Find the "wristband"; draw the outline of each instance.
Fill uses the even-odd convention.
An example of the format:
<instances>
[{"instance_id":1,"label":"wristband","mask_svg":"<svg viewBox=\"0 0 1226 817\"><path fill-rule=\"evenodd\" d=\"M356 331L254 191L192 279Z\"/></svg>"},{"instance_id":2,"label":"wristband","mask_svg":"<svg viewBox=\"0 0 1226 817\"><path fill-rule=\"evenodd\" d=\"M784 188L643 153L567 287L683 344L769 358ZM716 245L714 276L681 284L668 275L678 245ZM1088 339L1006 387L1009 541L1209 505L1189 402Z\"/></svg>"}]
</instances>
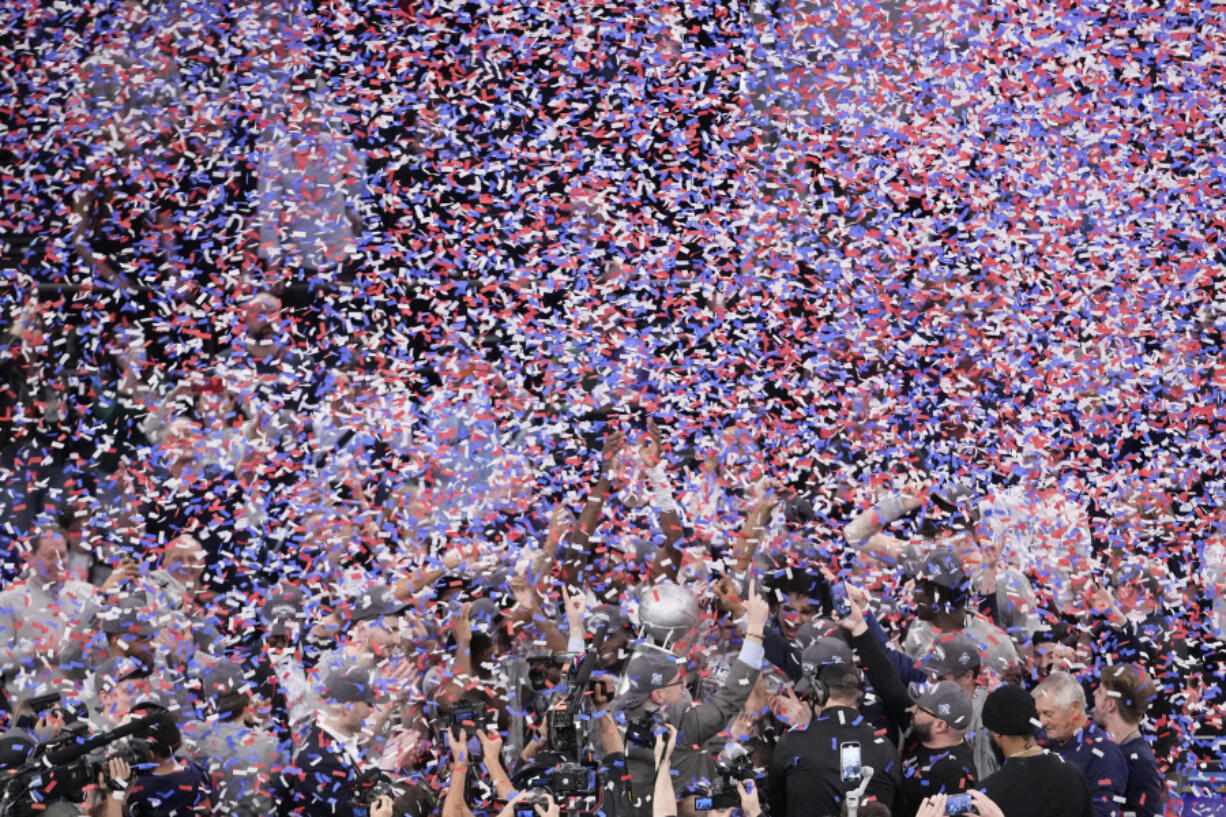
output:
<instances>
[{"instance_id":1,"label":"wristband","mask_svg":"<svg viewBox=\"0 0 1226 817\"><path fill-rule=\"evenodd\" d=\"M111 799L118 801L123 801L125 798L125 792L122 790L113 791L110 795Z\"/></svg>"},{"instance_id":2,"label":"wristband","mask_svg":"<svg viewBox=\"0 0 1226 817\"><path fill-rule=\"evenodd\" d=\"M663 463L661 462L647 472L652 491L652 497L653 505L661 512L678 512L679 510L664 472Z\"/></svg>"},{"instance_id":3,"label":"wristband","mask_svg":"<svg viewBox=\"0 0 1226 817\"><path fill-rule=\"evenodd\" d=\"M891 495L886 497L874 506L874 510L880 524L883 528L905 515L907 511L903 504L901 497L897 495Z\"/></svg>"}]
</instances>

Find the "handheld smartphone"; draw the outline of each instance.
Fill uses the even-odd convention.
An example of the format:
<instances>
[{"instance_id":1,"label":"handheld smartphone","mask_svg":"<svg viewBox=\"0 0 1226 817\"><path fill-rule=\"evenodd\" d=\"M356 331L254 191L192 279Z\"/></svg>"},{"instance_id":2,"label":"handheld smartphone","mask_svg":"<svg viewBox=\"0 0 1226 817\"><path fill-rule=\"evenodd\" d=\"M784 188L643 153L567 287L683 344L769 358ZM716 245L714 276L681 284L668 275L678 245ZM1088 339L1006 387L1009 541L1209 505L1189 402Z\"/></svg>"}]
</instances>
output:
<instances>
[{"instance_id":1,"label":"handheld smartphone","mask_svg":"<svg viewBox=\"0 0 1226 817\"><path fill-rule=\"evenodd\" d=\"M957 794L947 796L945 815L956 815L970 813L974 813L972 799L970 794Z\"/></svg>"},{"instance_id":2,"label":"handheld smartphone","mask_svg":"<svg viewBox=\"0 0 1226 817\"><path fill-rule=\"evenodd\" d=\"M852 614L852 608L845 584L840 581L834 583L831 587L831 595L833 611L838 618L845 618Z\"/></svg>"},{"instance_id":3,"label":"handheld smartphone","mask_svg":"<svg viewBox=\"0 0 1226 817\"><path fill-rule=\"evenodd\" d=\"M862 778L861 767L861 746L859 742L850 741L840 744L840 758L841 780L848 783L859 783Z\"/></svg>"}]
</instances>

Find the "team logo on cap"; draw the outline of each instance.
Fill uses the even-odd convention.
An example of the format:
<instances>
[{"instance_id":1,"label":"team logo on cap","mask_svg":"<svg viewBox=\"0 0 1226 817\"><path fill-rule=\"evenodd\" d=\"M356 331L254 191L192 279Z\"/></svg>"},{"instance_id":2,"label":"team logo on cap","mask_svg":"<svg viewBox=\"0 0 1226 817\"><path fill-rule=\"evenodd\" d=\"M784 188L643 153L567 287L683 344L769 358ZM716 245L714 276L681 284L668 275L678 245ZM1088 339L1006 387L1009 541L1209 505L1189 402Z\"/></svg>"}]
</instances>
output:
<instances>
[{"instance_id":1,"label":"team logo on cap","mask_svg":"<svg viewBox=\"0 0 1226 817\"><path fill-rule=\"evenodd\" d=\"M652 685L663 685L663 678L662 673L656 672L651 675L651 681Z\"/></svg>"},{"instance_id":2,"label":"team logo on cap","mask_svg":"<svg viewBox=\"0 0 1226 817\"><path fill-rule=\"evenodd\" d=\"M950 706L946 703L942 703L938 705L938 714L945 716L950 715Z\"/></svg>"}]
</instances>

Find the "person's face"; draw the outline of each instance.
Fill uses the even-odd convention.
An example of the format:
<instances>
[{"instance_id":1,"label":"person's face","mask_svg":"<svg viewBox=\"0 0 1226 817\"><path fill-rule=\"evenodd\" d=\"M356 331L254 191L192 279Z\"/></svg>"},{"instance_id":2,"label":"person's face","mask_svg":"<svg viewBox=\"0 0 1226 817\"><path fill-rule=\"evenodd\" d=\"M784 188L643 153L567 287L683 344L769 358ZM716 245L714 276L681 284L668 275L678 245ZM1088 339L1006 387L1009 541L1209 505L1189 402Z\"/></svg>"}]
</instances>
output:
<instances>
[{"instance_id":1,"label":"person's face","mask_svg":"<svg viewBox=\"0 0 1226 817\"><path fill-rule=\"evenodd\" d=\"M1048 738L1060 742L1068 741L1084 724L1084 714L1080 705L1076 703L1064 710L1059 709L1052 700L1050 696L1042 696L1036 699L1036 708L1040 722Z\"/></svg>"},{"instance_id":2,"label":"person's face","mask_svg":"<svg viewBox=\"0 0 1226 817\"><path fill-rule=\"evenodd\" d=\"M605 639L599 653L599 661L602 669L613 670L626 656L625 648L630 639L630 632L623 628Z\"/></svg>"},{"instance_id":3,"label":"person's face","mask_svg":"<svg viewBox=\"0 0 1226 817\"><path fill-rule=\"evenodd\" d=\"M976 684L973 672L964 672L962 673L947 673L939 676L935 679L937 682L944 681L952 681L958 684L968 695L973 697Z\"/></svg>"},{"instance_id":4,"label":"person's face","mask_svg":"<svg viewBox=\"0 0 1226 817\"><path fill-rule=\"evenodd\" d=\"M363 724L372 711L372 706L365 702L354 702L343 705L342 710L342 719L345 725L356 732L360 730Z\"/></svg>"},{"instance_id":5,"label":"person's face","mask_svg":"<svg viewBox=\"0 0 1226 817\"><path fill-rule=\"evenodd\" d=\"M799 593L789 593L784 603L780 605L777 618L783 636L790 641L794 639L799 629L817 613L817 608L806 595Z\"/></svg>"},{"instance_id":6,"label":"person's face","mask_svg":"<svg viewBox=\"0 0 1226 817\"><path fill-rule=\"evenodd\" d=\"M911 730L911 736L921 743L926 744L933 740L937 719L931 712L918 706L913 706L909 709L913 714L913 718Z\"/></svg>"},{"instance_id":7,"label":"person's face","mask_svg":"<svg viewBox=\"0 0 1226 817\"><path fill-rule=\"evenodd\" d=\"M133 705L150 691L149 685L146 679L140 678L130 678L119 682L110 692L100 692L99 697L103 704L103 711L111 721L117 723L123 720L131 711Z\"/></svg>"},{"instance_id":8,"label":"person's face","mask_svg":"<svg viewBox=\"0 0 1226 817\"><path fill-rule=\"evenodd\" d=\"M1095 722L1100 726L1105 727L1108 715L1116 710L1116 701L1100 683L1095 689L1093 694L1094 708L1092 715Z\"/></svg>"},{"instance_id":9,"label":"person's face","mask_svg":"<svg viewBox=\"0 0 1226 817\"><path fill-rule=\"evenodd\" d=\"M272 335L279 321L281 305L279 300L268 294L261 294L253 299L247 308L245 318L247 325L247 332L254 340L266 340Z\"/></svg>"},{"instance_id":10,"label":"person's face","mask_svg":"<svg viewBox=\"0 0 1226 817\"><path fill-rule=\"evenodd\" d=\"M190 589L197 586L203 573L205 565L205 554L202 547L194 541L179 544L168 550L162 561L162 566L174 579Z\"/></svg>"},{"instance_id":11,"label":"person's face","mask_svg":"<svg viewBox=\"0 0 1226 817\"><path fill-rule=\"evenodd\" d=\"M667 709L685 703L690 699L684 685L684 677L682 673L678 673L676 677L667 685L654 691L652 696L658 704Z\"/></svg>"},{"instance_id":12,"label":"person's face","mask_svg":"<svg viewBox=\"0 0 1226 817\"><path fill-rule=\"evenodd\" d=\"M369 646L381 653L387 652L399 642L401 619L400 615L387 615L365 622L364 627L364 633L365 639Z\"/></svg>"},{"instance_id":13,"label":"person's face","mask_svg":"<svg viewBox=\"0 0 1226 817\"><path fill-rule=\"evenodd\" d=\"M915 583L912 597L915 608L916 617L923 621L932 621L935 617L937 601L935 591L930 582L920 580Z\"/></svg>"},{"instance_id":14,"label":"person's face","mask_svg":"<svg viewBox=\"0 0 1226 817\"><path fill-rule=\"evenodd\" d=\"M40 536L36 542L30 558L32 567L37 577L44 583L57 584L61 583L65 580L67 571L67 543L63 536L57 533L50 533Z\"/></svg>"}]
</instances>

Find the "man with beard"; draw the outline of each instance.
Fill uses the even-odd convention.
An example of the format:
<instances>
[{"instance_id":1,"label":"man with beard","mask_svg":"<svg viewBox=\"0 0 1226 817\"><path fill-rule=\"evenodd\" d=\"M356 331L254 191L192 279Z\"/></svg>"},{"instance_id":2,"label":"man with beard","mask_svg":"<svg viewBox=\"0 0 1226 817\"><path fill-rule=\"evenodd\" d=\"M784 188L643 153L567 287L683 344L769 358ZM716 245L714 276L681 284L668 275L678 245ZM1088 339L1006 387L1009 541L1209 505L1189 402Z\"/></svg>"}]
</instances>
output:
<instances>
[{"instance_id":1,"label":"man with beard","mask_svg":"<svg viewBox=\"0 0 1226 817\"><path fill-rule=\"evenodd\" d=\"M739 655L721 688L707 700L696 705L686 687L682 667L674 656L658 648L648 648L629 659L625 675L630 685L620 702L628 720L648 718L674 726L677 730L676 746L669 767L679 792L692 790L698 782L710 783L716 776L716 767L711 755L700 749L705 743L727 727L742 709L758 678L764 657L762 635L769 609L765 600L758 596L751 586L745 605L747 610L746 635ZM650 813L655 770L653 749L632 745L627 747L627 761L637 813Z\"/></svg>"},{"instance_id":2,"label":"man with beard","mask_svg":"<svg viewBox=\"0 0 1226 817\"><path fill-rule=\"evenodd\" d=\"M919 692L911 709L913 717L909 740L903 748L903 791L906 802L913 811L925 797L940 793L959 793L974 787L976 781L975 770L971 749L965 738L972 719L972 705L970 697L954 681L942 681Z\"/></svg>"},{"instance_id":3,"label":"man with beard","mask_svg":"<svg viewBox=\"0 0 1226 817\"><path fill-rule=\"evenodd\" d=\"M1001 759L1002 768L982 782L981 790L1009 817L1090 817L1093 813L1089 786L1080 770L1056 754L1044 750L1035 740L1038 715L1033 697L1020 687L1007 683L988 696L982 714L984 724Z\"/></svg>"}]
</instances>

